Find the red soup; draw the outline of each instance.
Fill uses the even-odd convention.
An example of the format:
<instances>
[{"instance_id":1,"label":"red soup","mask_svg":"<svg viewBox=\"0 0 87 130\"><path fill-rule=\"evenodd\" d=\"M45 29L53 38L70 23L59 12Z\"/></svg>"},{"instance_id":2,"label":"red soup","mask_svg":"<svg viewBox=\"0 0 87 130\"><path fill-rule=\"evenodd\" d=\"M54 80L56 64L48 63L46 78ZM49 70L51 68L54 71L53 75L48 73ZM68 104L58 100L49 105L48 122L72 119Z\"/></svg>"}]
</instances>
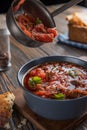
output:
<instances>
[{"instance_id":1,"label":"red soup","mask_svg":"<svg viewBox=\"0 0 87 130\"><path fill-rule=\"evenodd\" d=\"M81 97L87 95L87 70L86 70L82 67L77 65L65 62L66 63L58 62L53 62L51 63L45 63L39 66L38 66L31 70L27 72L25 76L24 75L23 83L26 88L31 92L36 95L41 97L53 99L61 99L59 100L66 99L71 99Z\"/></svg>"},{"instance_id":2,"label":"red soup","mask_svg":"<svg viewBox=\"0 0 87 130\"><path fill-rule=\"evenodd\" d=\"M31 14L27 14L23 13L25 14L21 14L17 16L16 15L16 20L21 30L29 37L34 40L46 43L51 42L53 42L55 37L59 34L58 33L56 29L57 28L50 28L46 27L43 23L39 18L35 19Z\"/></svg>"}]
</instances>

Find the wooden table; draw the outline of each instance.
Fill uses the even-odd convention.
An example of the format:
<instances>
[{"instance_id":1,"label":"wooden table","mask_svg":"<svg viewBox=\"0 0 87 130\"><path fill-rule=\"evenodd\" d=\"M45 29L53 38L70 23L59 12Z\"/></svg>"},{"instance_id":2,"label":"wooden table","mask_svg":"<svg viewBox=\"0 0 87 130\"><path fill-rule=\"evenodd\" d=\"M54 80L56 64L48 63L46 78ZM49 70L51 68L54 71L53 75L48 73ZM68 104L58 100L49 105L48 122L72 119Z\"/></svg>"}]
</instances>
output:
<instances>
[{"instance_id":1,"label":"wooden table","mask_svg":"<svg viewBox=\"0 0 87 130\"><path fill-rule=\"evenodd\" d=\"M29 48L20 44L11 36L11 61L12 65L10 69L9 70L5 72L1 72L0 75L0 86L3 91L8 89L8 86L12 86L10 87L11 89L15 88L15 89L19 87L19 85L17 79L17 73L21 66L25 63L31 60L32 59L46 56L51 55L66 55L78 57L87 57L87 50L77 48L70 46L65 45L60 43L48 44L46 44L40 47L36 48ZM73 6L73 7L62 13L54 18L56 23L57 28L59 33L63 33L68 32L67 23L66 19L65 19L68 14L72 14L74 12L87 12L87 9L79 6ZM41 126L40 122L39 124L41 117L40 119L36 119L39 117L34 117L37 115L33 116L36 120L35 122L30 116L31 120L30 120L35 126L36 124L37 128L42 130L43 127L43 130L51 130L50 127L51 125L49 120L49 125L46 127L45 128L46 124ZM56 6L49 6L48 8L50 11L51 12L60 6L58 5L54 5ZM81 127L78 126L78 130L80 130L82 126L84 130L86 130L85 129L87 125L85 125L86 119L81 125ZM66 126L65 127L69 124L66 121L61 124ZM29 129L30 126L28 124L25 128L26 130ZM56 130L64 129L61 126ZM16 112L14 115L17 116ZM0 20L2 19L0 16ZM9 122L13 122L12 120ZM14 122L13 127L15 124ZM29 115L32 116L32 115L33 114ZM21 120L23 118L22 116ZM1 25L2 27L2 24Z\"/></svg>"}]
</instances>

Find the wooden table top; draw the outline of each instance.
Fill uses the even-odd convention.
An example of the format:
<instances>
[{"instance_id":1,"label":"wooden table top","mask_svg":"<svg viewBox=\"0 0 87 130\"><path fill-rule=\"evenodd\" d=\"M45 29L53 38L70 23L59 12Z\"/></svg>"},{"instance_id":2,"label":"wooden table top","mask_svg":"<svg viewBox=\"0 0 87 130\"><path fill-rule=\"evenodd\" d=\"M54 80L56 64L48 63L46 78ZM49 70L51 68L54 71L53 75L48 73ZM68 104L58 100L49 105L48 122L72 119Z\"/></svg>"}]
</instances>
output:
<instances>
[{"instance_id":1,"label":"wooden table top","mask_svg":"<svg viewBox=\"0 0 87 130\"><path fill-rule=\"evenodd\" d=\"M21 66L25 63L32 59L41 57L51 55L66 55L78 57L87 57L87 50L83 49L77 48L70 46L59 43L51 43L45 44L40 47L36 48L31 48L24 46L16 41L12 36L10 36L11 42L11 61L12 65L11 67L8 71L2 72L0 74L0 85L2 89L3 87L3 91L7 89L5 88L8 88L8 86L12 86L12 88L18 88L19 86L17 79L17 73ZM87 9L80 6L73 6L73 7L69 9L66 11L65 11L54 18L59 34L61 33L65 33L68 32L67 22L66 19L65 19L68 14L72 14L74 12L87 12ZM51 12L60 6L58 5L53 6L55 5L47 7L50 11ZM86 125L84 124L86 123L82 123L81 128L82 126L84 127L83 129L85 130ZM4 25L3 24L3 22L2 22L0 26ZM2 16L0 16L0 21L2 18ZM80 128L78 125L78 130L80 130ZM28 129L27 127L26 130Z\"/></svg>"}]
</instances>

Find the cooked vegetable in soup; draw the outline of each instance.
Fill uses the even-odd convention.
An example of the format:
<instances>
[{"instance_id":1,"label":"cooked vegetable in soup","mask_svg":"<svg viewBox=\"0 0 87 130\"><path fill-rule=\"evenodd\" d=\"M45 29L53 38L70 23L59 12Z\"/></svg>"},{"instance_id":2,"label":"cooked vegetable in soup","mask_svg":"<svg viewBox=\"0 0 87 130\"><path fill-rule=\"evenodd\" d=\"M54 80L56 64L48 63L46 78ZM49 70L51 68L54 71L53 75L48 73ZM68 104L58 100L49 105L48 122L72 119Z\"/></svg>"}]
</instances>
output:
<instances>
[{"instance_id":1,"label":"cooked vegetable in soup","mask_svg":"<svg viewBox=\"0 0 87 130\"><path fill-rule=\"evenodd\" d=\"M23 13L25 14L21 14L17 16L16 15L16 20L19 26L24 33L29 37L34 40L46 43L51 42L53 42L54 38L58 35L58 33L56 29L57 28L50 28L46 27L43 23L39 18L35 19L32 15L27 14Z\"/></svg>"},{"instance_id":2,"label":"cooked vegetable in soup","mask_svg":"<svg viewBox=\"0 0 87 130\"><path fill-rule=\"evenodd\" d=\"M51 63L45 63L32 69L33 70L28 71L24 77L23 82L24 86L30 91L34 94L37 95L41 97L55 99L61 100L66 99L71 99L81 97L87 95L87 70L80 66L78 66L74 64L66 62L65 63L59 62L53 62Z\"/></svg>"}]
</instances>

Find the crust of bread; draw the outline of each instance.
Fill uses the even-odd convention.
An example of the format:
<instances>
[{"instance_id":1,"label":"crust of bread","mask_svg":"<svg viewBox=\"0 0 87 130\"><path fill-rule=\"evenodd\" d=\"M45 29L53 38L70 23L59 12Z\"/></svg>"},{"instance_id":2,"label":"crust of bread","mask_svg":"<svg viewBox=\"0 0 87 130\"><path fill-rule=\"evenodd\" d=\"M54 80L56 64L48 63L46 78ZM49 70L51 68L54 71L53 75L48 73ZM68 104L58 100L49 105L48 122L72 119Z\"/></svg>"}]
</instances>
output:
<instances>
[{"instance_id":1,"label":"crust of bread","mask_svg":"<svg viewBox=\"0 0 87 130\"><path fill-rule=\"evenodd\" d=\"M71 15L68 15L68 17L67 15L66 20L68 20L70 24L73 24L81 26L87 26L87 13L75 13Z\"/></svg>"},{"instance_id":2,"label":"crust of bread","mask_svg":"<svg viewBox=\"0 0 87 130\"><path fill-rule=\"evenodd\" d=\"M11 118L12 112L12 108L14 103L15 95L14 97L13 93L7 92L3 94L0 94L0 127L1 127Z\"/></svg>"},{"instance_id":3,"label":"crust of bread","mask_svg":"<svg viewBox=\"0 0 87 130\"><path fill-rule=\"evenodd\" d=\"M66 19L68 22L68 31L69 39L73 41L84 43L87 43L87 13L75 13L71 15L68 15L66 18Z\"/></svg>"},{"instance_id":4,"label":"crust of bread","mask_svg":"<svg viewBox=\"0 0 87 130\"><path fill-rule=\"evenodd\" d=\"M68 24L69 35L68 33L69 37L70 40L82 43L87 43L87 27L81 27L76 25Z\"/></svg>"}]
</instances>

